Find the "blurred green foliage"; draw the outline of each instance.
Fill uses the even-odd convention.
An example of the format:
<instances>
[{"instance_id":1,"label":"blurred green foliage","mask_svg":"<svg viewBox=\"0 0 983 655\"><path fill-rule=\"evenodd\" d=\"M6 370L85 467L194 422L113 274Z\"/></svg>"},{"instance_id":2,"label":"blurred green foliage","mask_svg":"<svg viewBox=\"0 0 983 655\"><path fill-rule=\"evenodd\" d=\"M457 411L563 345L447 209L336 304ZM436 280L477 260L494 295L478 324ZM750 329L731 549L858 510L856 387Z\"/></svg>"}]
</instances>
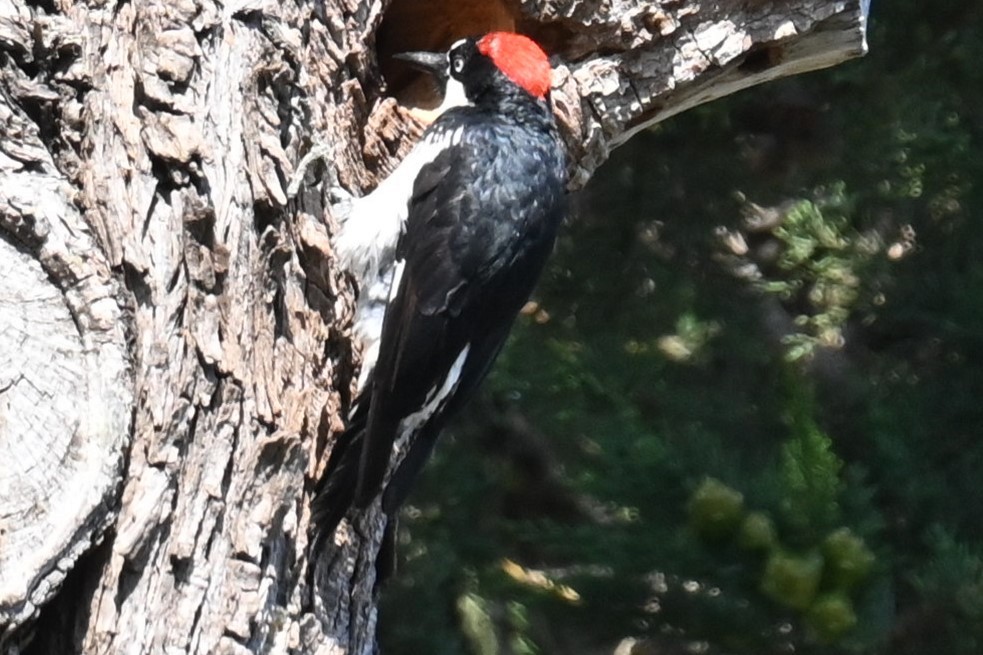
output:
<instances>
[{"instance_id":1,"label":"blurred green foliage","mask_svg":"<svg viewBox=\"0 0 983 655\"><path fill-rule=\"evenodd\" d=\"M983 5L896 0L873 7L869 57L837 68L752 90L682 115L625 145L597 175L560 240L551 266L477 404L446 436L404 515L399 573L385 592L380 637L386 654L611 653L622 639L635 639L632 652L950 654L983 653L983 443L977 433L983 425L983 152Z\"/></svg>"}]
</instances>

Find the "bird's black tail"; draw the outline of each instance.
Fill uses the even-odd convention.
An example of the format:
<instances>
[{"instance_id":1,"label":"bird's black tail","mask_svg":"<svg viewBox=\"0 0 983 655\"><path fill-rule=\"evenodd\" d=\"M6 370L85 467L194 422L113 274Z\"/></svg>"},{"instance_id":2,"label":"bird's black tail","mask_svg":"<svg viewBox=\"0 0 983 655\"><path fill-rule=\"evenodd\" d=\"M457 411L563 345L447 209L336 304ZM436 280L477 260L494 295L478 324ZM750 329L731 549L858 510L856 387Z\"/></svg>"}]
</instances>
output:
<instances>
[{"instance_id":1,"label":"bird's black tail","mask_svg":"<svg viewBox=\"0 0 983 655\"><path fill-rule=\"evenodd\" d=\"M368 413L367 409L359 406L354 413L348 427L339 437L333 448L326 470L316 486L311 506L312 539L311 544L312 576L315 568L332 558L333 545L331 539L341 521L356 505L356 495L360 472L360 464ZM377 574L376 583L377 588L395 572L395 546L397 523L395 515L389 515L376 563Z\"/></svg>"},{"instance_id":2,"label":"bird's black tail","mask_svg":"<svg viewBox=\"0 0 983 655\"><path fill-rule=\"evenodd\" d=\"M340 523L354 503L356 489L358 484L361 453L367 419L368 410L360 405L354 412L347 428L339 437L333 447L329 461L323 474L316 486L311 504L312 554L320 555Z\"/></svg>"}]
</instances>

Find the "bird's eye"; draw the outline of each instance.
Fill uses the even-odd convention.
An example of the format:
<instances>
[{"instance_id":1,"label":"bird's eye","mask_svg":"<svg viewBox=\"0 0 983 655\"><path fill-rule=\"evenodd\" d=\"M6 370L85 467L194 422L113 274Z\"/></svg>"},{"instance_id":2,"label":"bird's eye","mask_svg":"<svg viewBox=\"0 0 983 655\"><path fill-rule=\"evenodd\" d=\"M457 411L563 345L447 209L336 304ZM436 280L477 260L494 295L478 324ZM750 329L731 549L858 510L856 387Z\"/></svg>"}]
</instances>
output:
<instances>
[{"instance_id":1,"label":"bird's eye","mask_svg":"<svg viewBox=\"0 0 983 655\"><path fill-rule=\"evenodd\" d=\"M451 60L451 67L454 72L459 73L463 71L464 65L464 61L463 57L459 56L453 56Z\"/></svg>"}]
</instances>

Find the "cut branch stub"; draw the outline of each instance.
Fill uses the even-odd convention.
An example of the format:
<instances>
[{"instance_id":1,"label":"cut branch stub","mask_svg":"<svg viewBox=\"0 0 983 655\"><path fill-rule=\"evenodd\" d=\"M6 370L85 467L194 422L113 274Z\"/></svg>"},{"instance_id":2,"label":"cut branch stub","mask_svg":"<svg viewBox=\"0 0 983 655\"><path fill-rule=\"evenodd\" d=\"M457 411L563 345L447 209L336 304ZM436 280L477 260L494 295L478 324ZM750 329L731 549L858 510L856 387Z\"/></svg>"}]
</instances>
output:
<instances>
[{"instance_id":1,"label":"cut branch stub","mask_svg":"<svg viewBox=\"0 0 983 655\"><path fill-rule=\"evenodd\" d=\"M115 516L115 501L123 465L133 401L130 363L117 286L73 203L71 186L56 175L26 170L25 165L0 155L0 317L0 497L3 501L0 517L0 651L4 649L18 626L33 618L58 587L79 556L95 542ZM53 171L51 161L32 162Z\"/></svg>"}]
</instances>

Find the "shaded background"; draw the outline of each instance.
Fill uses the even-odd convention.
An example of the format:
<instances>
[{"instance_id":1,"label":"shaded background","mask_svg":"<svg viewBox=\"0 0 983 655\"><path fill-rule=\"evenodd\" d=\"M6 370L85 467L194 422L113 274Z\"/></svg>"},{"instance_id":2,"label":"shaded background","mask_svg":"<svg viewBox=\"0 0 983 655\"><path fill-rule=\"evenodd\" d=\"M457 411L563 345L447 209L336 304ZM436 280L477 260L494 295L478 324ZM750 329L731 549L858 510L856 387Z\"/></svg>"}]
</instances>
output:
<instances>
[{"instance_id":1,"label":"shaded background","mask_svg":"<svg viewBox=\"0 0 983 655\"><path fill-rule=\"evenodd\" d=\"M766 86L688 113L637 137L615 153L581 197L548 272L479 400L447 436L403 514L400 571L385 593L380 635L385 654L519 653L811 653L983 653L983 441L983 221L981 123L983 40L979 3L896 0L873 7L869 57L837 68Z\"/></svg>"}]
</instances>

